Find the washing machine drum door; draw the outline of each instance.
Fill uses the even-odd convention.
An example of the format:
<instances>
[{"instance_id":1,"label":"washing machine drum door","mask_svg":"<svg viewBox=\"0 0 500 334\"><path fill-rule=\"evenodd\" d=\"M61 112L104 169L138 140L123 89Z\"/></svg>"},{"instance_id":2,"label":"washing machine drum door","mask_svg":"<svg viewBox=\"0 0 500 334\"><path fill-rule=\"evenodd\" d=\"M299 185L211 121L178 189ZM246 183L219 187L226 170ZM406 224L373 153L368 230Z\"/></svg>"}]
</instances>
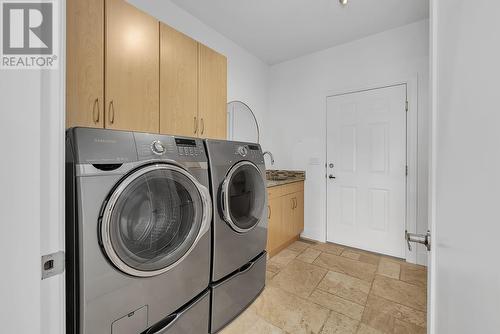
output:
<instances>
[{"instance_id":1,"label":"washing machine drum door","mask_svg":"<svg viewBox=\"0 0 500 334\"><path fill-rule=\"evenodd\" d=\"M239 233L245 233L255 228L264 216L266 192L266 185L262 174L259 168L253 163L247 161L243 161L236 164L229 172L222 186L221 196L224 219L232 229Z\"/></svg>"},{"instance_id":2,"label":"washing machine drum door","mask_svg":"<svg viewBox=\"0 0 500 334\"><path fill-rule=\"evenodd\" d=\"M142 168L125 178L116 188L105 205L100 226L101 242L106 255L115 266L126 274L142 277L148 277L158 275L171 269L190 253L200 238L208 231L211 218L211 210L210 197L208 190L186 171L176 166L170 165L151 165Z\"/></svg>"}]
</instances>

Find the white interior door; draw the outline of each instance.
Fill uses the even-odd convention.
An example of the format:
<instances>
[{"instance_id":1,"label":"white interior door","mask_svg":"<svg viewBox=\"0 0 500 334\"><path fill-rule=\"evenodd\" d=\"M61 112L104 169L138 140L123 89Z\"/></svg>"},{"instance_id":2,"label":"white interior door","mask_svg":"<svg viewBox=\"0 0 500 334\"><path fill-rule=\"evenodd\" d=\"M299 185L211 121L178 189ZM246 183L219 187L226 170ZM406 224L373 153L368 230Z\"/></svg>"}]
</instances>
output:
<instances>
[{"instance_id":1,"label":"white interior door","mask_svg":"<svg viewBox=\"0 0 500 334\"><path fill-rule=\"evenodd\" d=\"M395 86L327 97L327 240L332 242L402 258L405 257L405 242L404 238L406 211L406 85Z\"/></svg>"}]
</instances>

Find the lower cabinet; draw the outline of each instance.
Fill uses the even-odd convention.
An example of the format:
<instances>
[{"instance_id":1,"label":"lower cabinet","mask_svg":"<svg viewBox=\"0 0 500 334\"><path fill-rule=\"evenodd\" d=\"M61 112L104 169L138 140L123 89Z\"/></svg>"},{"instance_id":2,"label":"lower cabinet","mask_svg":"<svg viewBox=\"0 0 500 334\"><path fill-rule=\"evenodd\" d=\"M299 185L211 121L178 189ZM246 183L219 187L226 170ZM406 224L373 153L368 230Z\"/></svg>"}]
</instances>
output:
<instances>
[{"instance_id":1,"label":"lower cabinet","mask_svg":"<svg viewBox=\"0 0 500 334\"><path fill-rule=\"evenodd\" d=\"M299 238L300 235L304 228L304 182L297 182L280 186L276 186L268 189L268 233L267 250L271 257L273 256Z\"/></svg>"},{"instance_id":2,"label":"lower cabinet","mask_svg":"<svg viewBox=\"0 0 500 334\"><path fill-rule=\"evenodd\" d=\"M271 257L272 256L271 252L279 248L281 240L284 239L283 234L282 222L283 218L283 201L281 197L275 198L269 198L268 203L268 231L267 250Z\"/></svg>"}]
</instances>

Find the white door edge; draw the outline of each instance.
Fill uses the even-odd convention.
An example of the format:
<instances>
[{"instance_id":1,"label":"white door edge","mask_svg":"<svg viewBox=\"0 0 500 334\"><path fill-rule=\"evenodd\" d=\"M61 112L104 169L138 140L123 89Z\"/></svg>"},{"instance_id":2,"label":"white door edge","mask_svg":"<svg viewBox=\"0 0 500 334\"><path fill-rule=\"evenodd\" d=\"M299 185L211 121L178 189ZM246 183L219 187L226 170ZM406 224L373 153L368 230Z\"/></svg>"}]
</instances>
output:
<instances>
[{"instance_id":1,"label":"white door edge","mask_svg":"<svg viewBox=\"0 0 500 334\"><path fill-rule=\"evenodd\" d=\"M437 302L436 298L437 292L436 257L437 253L436 240L436 201L436 165L437 143L437 130L436 126L437 120L438 92L438 72L437 67L438 61L438 49L437 51L438 42L437 38L438 32L438 24L437 20L438 14L438 0L430 0L430 97L430 131L429 168L428 213L428 225L431 235L431 242L432 248L428 255L428 273L427 278L428 282L427 293L427 333L432 334L436 333L436 318Z\"/></svg>"}]
</instances>

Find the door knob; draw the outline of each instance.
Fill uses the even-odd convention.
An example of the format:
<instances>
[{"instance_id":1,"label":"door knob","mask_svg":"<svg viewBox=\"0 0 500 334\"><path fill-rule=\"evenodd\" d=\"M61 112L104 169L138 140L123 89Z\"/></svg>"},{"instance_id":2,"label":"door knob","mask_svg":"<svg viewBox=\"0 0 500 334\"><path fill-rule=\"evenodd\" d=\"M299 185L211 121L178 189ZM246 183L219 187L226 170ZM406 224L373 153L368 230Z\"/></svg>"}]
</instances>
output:
<instances>
[{"instance_id":1,"label":"door knob","mask_svg":"<svg viewBox=\"0 0 500 334\"><path fill-rule=\"evenodd\" d=\"M330 174L329 177L329 179L336 179L336 177Z\"/></svg>"}]
</instances>

